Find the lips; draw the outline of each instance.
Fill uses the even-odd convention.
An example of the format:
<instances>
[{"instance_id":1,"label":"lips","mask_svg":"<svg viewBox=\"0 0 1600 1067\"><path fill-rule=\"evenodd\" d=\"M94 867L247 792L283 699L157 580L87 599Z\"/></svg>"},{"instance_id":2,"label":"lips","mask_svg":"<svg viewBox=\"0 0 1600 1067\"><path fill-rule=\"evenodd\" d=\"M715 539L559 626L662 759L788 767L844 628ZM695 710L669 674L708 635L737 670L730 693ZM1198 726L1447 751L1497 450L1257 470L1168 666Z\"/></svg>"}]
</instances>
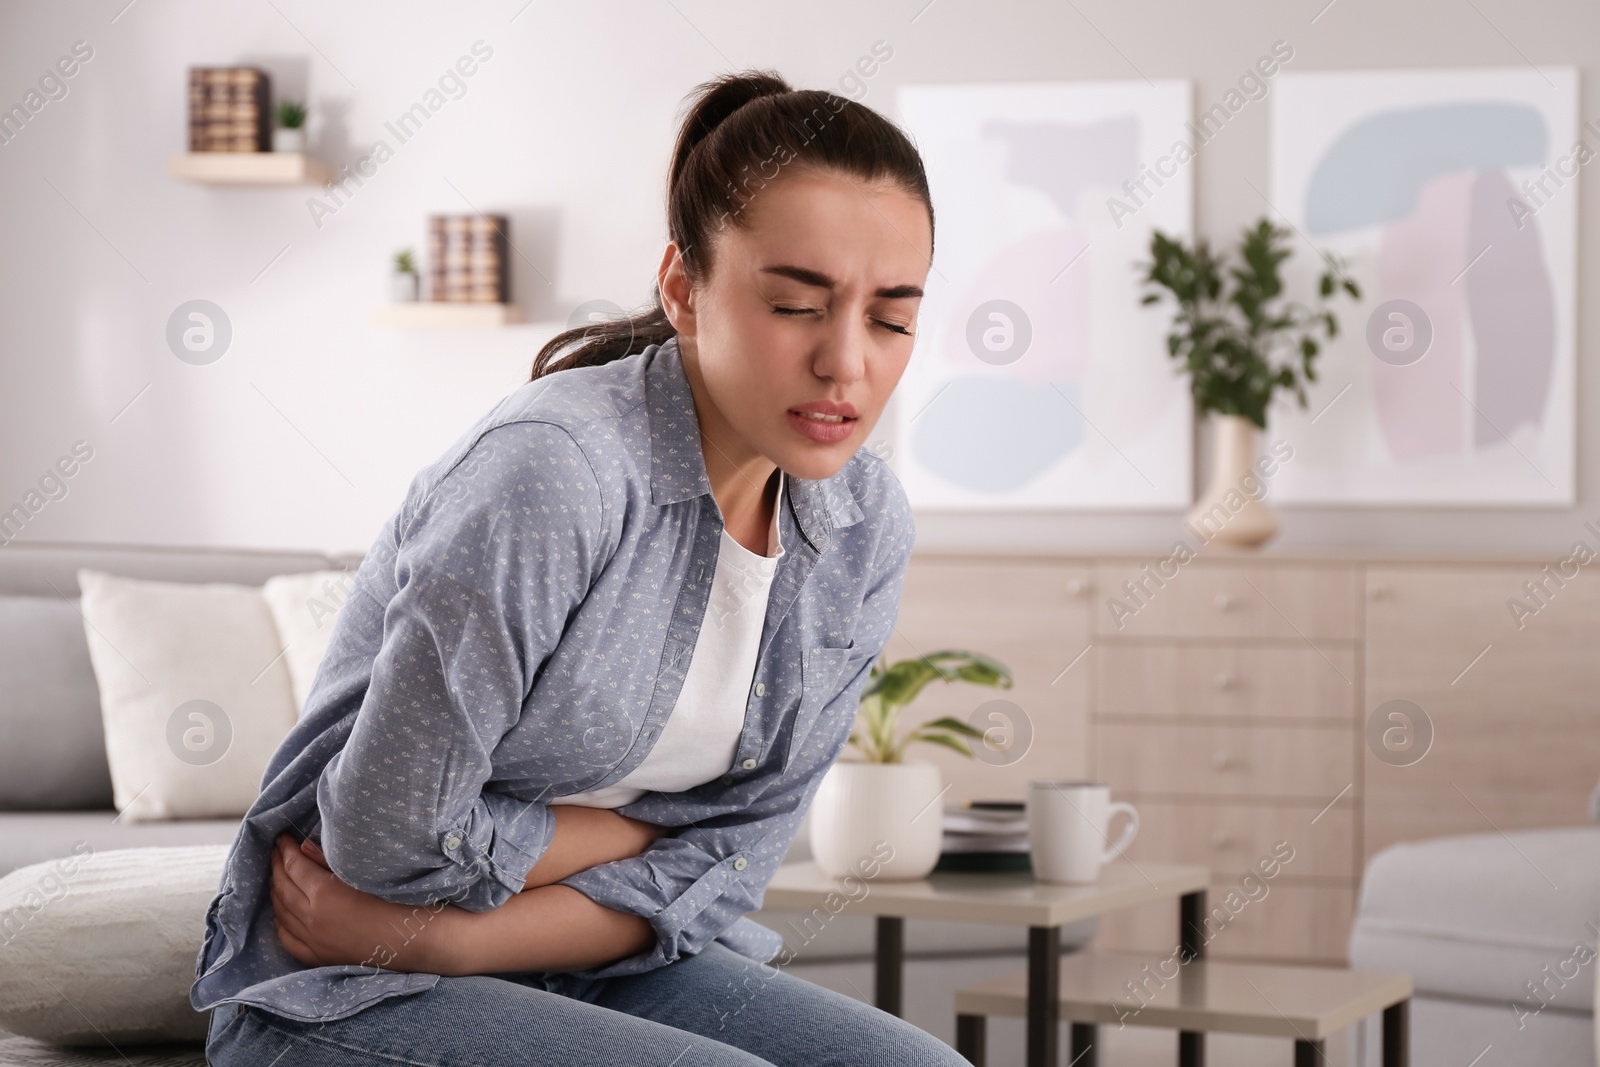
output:
<instances>
[{"instance_id":1,"label":"lips","mask_svg":"<svg viewBox=\"0 0 1600 1067\"><path fill-rule=\"evenodd\" d=\"M810 403L789 409L786 414L790 425L807 438L823 443L834 443L849 437L857 420L857 415L852 405L822 401Z\"/></svg>"}]
</instances>

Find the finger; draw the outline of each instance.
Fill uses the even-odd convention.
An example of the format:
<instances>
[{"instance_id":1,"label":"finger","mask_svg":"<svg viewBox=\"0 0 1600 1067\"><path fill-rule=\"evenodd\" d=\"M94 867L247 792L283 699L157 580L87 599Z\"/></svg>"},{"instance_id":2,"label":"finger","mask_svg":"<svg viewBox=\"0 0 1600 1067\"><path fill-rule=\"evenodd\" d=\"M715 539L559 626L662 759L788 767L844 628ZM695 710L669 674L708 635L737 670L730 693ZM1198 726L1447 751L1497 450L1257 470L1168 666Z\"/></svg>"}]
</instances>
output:
<instances>
[{"instance_id":1,"label":"finger","mask_svg":"<svg viewBox=\"0 0 1600 1067\"><path fill-rule=\"evenodd\" d=\"M318 965L319 959L306 942L285 928L281 922L275 926L279 942L291 956L303 964L310 966Z\"/></svg>"},{"instance_id":2,"label":"finger","mask_svg":"<svg viewBox=\"0 0 1600 1067\"><path fill-rule=\"evenodd\" d=\"M306 856L326 870L332 871L321 846L316 842L308 838L301 843L300 850Z\"/></svg>"},{"instance_id":3,"label":"finger","mask_svg":"<svg viewBox=\"0 0 1600 1067\"><path fill-rule=\"evenodd\" d=\"M297 889L283 872L281 857L275 853L273 857L272 872L269 882L270 896L275 908L280 911L298 911L299 902L306 899L303 893L296 892L292 895L285 890Z\"/></svg>"},{"instance_id":4,"label":"finger","mask_svg":"<svg viewBox=\"0 0 1600 1067\"><path fill-rule=\"evenodd\" d=\"M282 906L275 897L274 902L274 911L275 921L280 930L287 932L303 943L309 945L313 943L314 939L308 926L301 916L295 913L292 908Z\"/></svg>"},{"instance_id":5,"label":"finger","mask_svg":"<svg viewBox=\"0 0 1600 1067\"><path fill-rule=\"evenodd\" d=\"M274 878L271 886L270 893L275 923L279 930L289 934L308 947L313 941L309 925L309 917L300 911L298 903L289 897L284 891L285 879Z\"/></svg>"},{"instance_id":6,"label":"finger","mask_svg":"<svg viewBox=\"0 0 1600 1067\"><path fill-rule=\"evenodd\" d=\"M309 915L310 909L310 899L304 888L293 879L287 867L287 859L292 853L286 853L285 849L280 847L274 850L272 858L272 889L276 906L296 914Z\"/></svg>"},{"instance_id":7,"label":"finger","mask_svg":"<svg viewBox=\"0 0 1600 1067\"><path fill-rule=\"evenodd\" d=\"M280 854L283 869L287 878L303 889L307 887L307 867L312 866L300 850L298 843L291 841L287 842Z\"/></svg>"}]
</instances>

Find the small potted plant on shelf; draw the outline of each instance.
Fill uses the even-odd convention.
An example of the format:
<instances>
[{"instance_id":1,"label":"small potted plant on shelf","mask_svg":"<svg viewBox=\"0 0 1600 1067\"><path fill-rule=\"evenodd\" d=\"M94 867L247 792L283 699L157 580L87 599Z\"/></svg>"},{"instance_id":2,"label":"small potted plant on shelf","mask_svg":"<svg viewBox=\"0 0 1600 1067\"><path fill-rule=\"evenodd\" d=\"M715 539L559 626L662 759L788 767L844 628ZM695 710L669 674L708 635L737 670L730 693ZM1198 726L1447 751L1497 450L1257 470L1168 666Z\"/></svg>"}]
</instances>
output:
<instances>
[{"instance_id":1,"label":"small potted plant on shelf","mask_svg":"<svg viewBox=\"0 0 1600 1067\"><path fill-rule=\"evenodd\" d=\"M878 878L893 880L922 878L938 863L943 841L942 776L937 764L905 760L906 749L915 742L936 743L973 757L965 738L984 738L984 732L952 716L936 718L899 733L900 711L914 700L931 681L963 682L1010 689L1013 675L1004 664L976 652L944 650L920 657L901 660L886 667L874 664L859 702L856 725L847 741L862 758L836 761L820 783L810 811L810 844L814 860L822 871L837 878L853 872L864 858L879 864ZM893 849L887 860L880 851L880 841Z\"/></svg>"},{"instance_id":2,"label":"small potted plant on shelf","mask_svg":"<svg viewBox=\"0 0 1600 1067\"><path fill-rule=\"evenodd\" d=\"M273 131L272 138L273 152L300 153L305 151L304 125L307 115L307 109L304 103L285 100L277 104L276 113L278 125Z\"/></svg>"},{"instance_id":3,"label":"small potted plant on shelf","mask_svg":"<svg viewBox=\"0 0 1600 1067\"><path fill-rule=\"evenodd\" d=\"M393 272L391 276L391 298L397 302L414 302L419 299L420 279L414 260L413 251L408 248L396 253L393 262Z\"/></svg>"},{"instance_id":4,"label":"small potted plant on shelf","mask_svg":"<svg viewBox=\"0 0 1600 1067\"><path fill-rule=\"evenodd\" d=\"M1167 344L1169 353L1189 374L1196 413L1213 415L1213 471L1208 487L1189 514L1190 526L1200 524L1213 540L1241 547L1257 546L1278 531L1277 519L1251 487L1262 485L1252 468L1256 457L1256 430L1265 429L1269 405L1276 390L1292 391L1303 409L1307 404L1305 383L1316 381L1315 362L1320 350L1319 335L1328 340L1338 335L1338 321L1327 305L1341 291L1358 300L1361 292L1334 255L1323 252L1326 268L1318 279L1318 302L1314 308L1285 298L1279 267L1292 254L1284 245L1291 233L1264 218L1244 230L1235 255L1213 253L1203 238L1191 246L1156 231L1150 246L1152 260L1146 264L1144 305L1171 296L1177 306Z\"/></svg>"}]
</instances>

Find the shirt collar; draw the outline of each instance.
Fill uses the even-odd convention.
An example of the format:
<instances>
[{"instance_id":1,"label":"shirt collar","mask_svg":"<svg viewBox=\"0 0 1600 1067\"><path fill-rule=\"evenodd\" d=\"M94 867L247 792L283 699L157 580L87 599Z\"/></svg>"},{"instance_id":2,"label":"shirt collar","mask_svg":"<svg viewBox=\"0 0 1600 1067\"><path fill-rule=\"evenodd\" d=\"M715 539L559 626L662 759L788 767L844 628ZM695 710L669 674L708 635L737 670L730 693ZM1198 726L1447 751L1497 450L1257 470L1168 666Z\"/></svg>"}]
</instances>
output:
<instances>
[{"instance_id":1,"label":"shirt collar","mask_svg":"<svg viewBox=\"0 0 1600 1067\"><path fill-rule=\"evenodd\" d=\"M705 466L693 396L683 365L676 337L644 349L646 392L651 438L651 503L664 505L712 493ZM801 528L809 540L819 545L825 542L831 529L853 525L865 518L843 478L843 469L828 479L810 480L790 476L783 479Z\"/></svg>"}]
</instances>

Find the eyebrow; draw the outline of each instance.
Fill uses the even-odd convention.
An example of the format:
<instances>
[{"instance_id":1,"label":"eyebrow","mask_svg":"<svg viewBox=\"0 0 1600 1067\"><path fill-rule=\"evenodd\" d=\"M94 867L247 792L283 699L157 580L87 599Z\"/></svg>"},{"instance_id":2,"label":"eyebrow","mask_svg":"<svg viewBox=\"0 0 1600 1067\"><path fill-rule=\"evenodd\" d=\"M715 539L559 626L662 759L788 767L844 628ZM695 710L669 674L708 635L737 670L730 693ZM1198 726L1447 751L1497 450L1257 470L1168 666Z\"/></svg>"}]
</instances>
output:
<instances>
[{"instance_id":1,"label":"eyebrow","mask_svg":"<svg viewBox=\"0 0 1600 1067\"><path fill-rule=\"evenodd\" d=\"M836 288L836 280L823 272L795 265L773 265L761 268L762 272L790 278L806 285L828 289ZM879 288L873 295L880 298L897 299L922 297L924 293L923 289L915 285L903 284L901 285Z\"/></svg>"}]
</instances>

